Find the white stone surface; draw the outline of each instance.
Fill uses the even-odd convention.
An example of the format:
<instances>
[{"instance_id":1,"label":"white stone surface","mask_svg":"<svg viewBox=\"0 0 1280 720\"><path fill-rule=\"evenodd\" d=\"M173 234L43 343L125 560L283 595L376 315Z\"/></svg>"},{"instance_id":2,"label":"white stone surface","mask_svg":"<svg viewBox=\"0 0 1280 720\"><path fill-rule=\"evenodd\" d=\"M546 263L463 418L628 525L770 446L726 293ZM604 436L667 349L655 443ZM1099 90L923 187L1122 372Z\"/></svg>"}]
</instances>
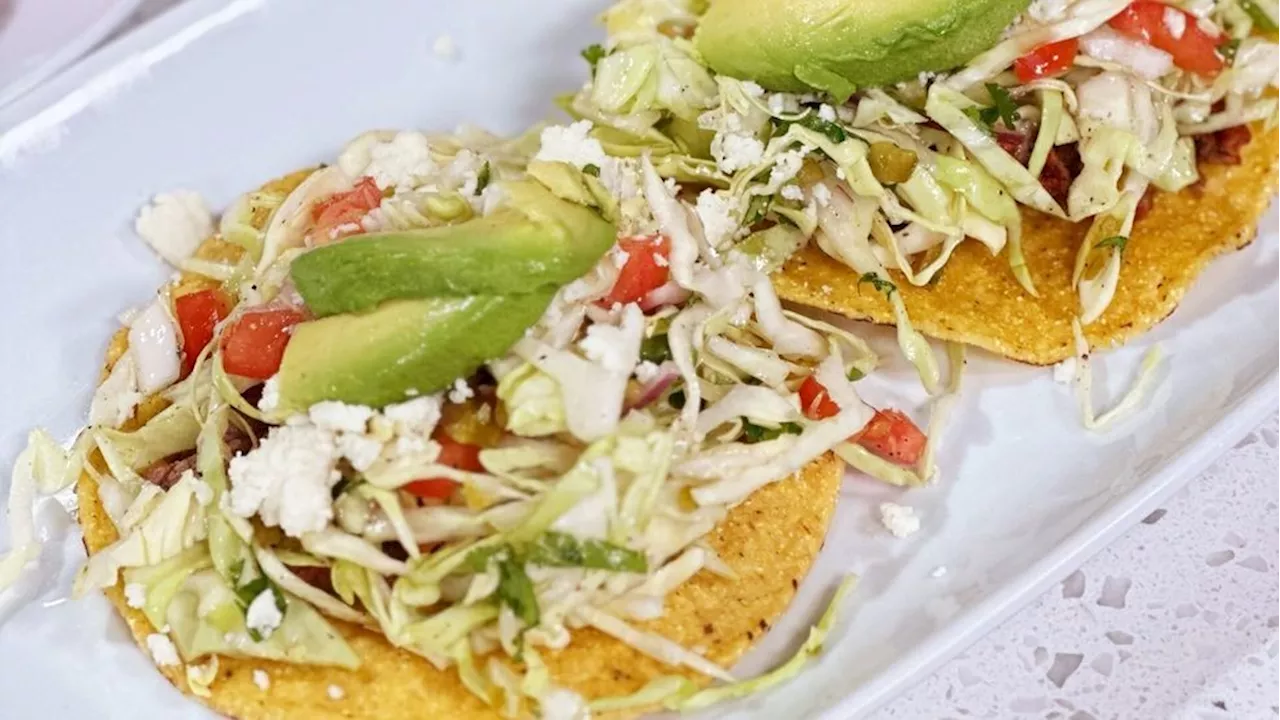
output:
<instances>
[{"instance_id":1,"label":"white stone surface","mask_svg":"<svg viewBox=\"0 0 1280 720\"><path fill-rule=\"evenodd\" d=\"M1277 717L1277 623L1277 567L1279 522L1276 417L1242 440L1210 468L1113 545L1064 578L1063 582L921 683L870 717L875 720L991 718L1044 718L1048 720L1218 719L1249 720Z\"/></svg>"}]
</instances>

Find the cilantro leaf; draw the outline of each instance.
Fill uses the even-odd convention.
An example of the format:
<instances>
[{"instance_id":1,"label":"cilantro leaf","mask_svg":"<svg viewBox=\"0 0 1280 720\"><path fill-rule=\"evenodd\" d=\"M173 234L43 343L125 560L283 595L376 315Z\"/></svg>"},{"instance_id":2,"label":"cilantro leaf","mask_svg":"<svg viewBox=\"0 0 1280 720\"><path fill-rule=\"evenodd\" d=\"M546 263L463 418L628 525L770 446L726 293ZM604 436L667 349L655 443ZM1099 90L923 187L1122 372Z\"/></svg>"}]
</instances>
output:
<instances>
[{"instance_id":1,"label":"cilantro leaf","mask_svg":"<svg viewBox=\"0 0 1280 720\"><path fill-rule=\"evenodd\" d=\"M589 175L596 177L600 177L601 169L598 165L592 164L588 164L583 167L584 174Z\"/></svg>"},{"instance_id":2,"label":"cilantro leaf","mask_svg":"<svg viewBox=\"0 0 1280 720\"><path fill-rule=\"evenodd\" d=\"M508 556L498 561L499 581L495 594L500 603L510 608L515 615L523 621L526 627L535 627L540 619L540 611L532 582L526 572L523 564L518 559Z\"/></svg>"},{"instance_id":3,"label":"cilantro leaf","mask_svg":"<svg viewBox=\"0 0 1280 720\"><path fill-rule=\"evenodd\" d=\"M857 286L859 287L865 283L870 283L875 291L885 293L886 298L890 298L897 289L895 284L881 277L876 272L867 272L862 275L858 281Z\"/></svg>"},{"instance_id":4,"label":"cilantro leaf","mask_svg":"<svg viewBox=\"0 0 1280 720\"><path fill-rule=\"evenodd\" d=\"M672 355L667 336L665 333L644 339L641 344L640 355L642 360L658 364L672 359Z\"/></svg>"},{"instance_id":5,"label":"cilantro leaf","mask_svg":"<svg viewBox=\"0 0 1280 720\"><path fill-rule=\"evenodd\" d=\"M1128 237L1121 235L1116 235L1104 239L1098 242L1093 248L1100 249L1111 247L1115 248L1119 252L1123 253L1128 241Z\"/></svg>"},{"instance_id":6,"label":"cilantro leaf","mask_svg":"<svg viewBox=\"0 0 1280 720\"><path fill-rule=\"evenodd\" d=\"M588 46L582 50L580 54L589 63L593 76L600 61L609 54L602 45L597 43Z\"/></svg>"},{"instance_id":7,"label":"cilantro leaf","mask_svg":"<svg viewBox=\"0 0 1280 720\"><path fill-rule=\"evenodd\" d=\"M798 423L786 422L775 428L760 426L744 420L743 429L743 442L751 444L774 439L784 434L799 434L804 430Z\"/></svg>"},{"instance_id":8,"label":"cilantro leaf","mask_svg":"<svg viewBox=\"0 0 1280 720\"><path fill-rule=\"evenodd\" d=\"M848 135L844 128L837 124L819 117L816 111L811 110L797 120L790 120L772 119L775 128L774 137L784 134L791 125L796 124L819 133L836 143L840 143L847 139Z\"/></svg>"},{"instance_id":9,"label":"cilantro leaf","mask_svg":"<svg viewBox=\"0 0 1280 720\"><path fill-rule=\"evenodd\" d=\"M622 546L602 540L582 539L560 532L549 531L543 533L528 549L528 562L537 565L556 567L574 567L642 573L647 571L647 563L644 554Z\"/></svg>"},{"instance_id":10,"label":"cilantro leaf","mask_svg":"<svg viewBox=\"0 0 1280 720\"><path fill-rule=\"evenodd\" d=\"M986 83L986 88L992 100L992 107L986 110L995 112L986 116L992 118L988 125L993 125L996 117L1009 129L1013 129L1017 120L1017 105L1013 100L1009 92L1004 88L993 83Z\"/></svg>"},{"instance_id":11,"label":"cilantro leaf","mask_svg":"<svg viewBox=\"0 0 1280 720\"><path fill-rule=\"evenodd\" d=\"M491 183L492 173L490 163L486 161L477 175L477 180L474 194L478 195Z\"/></svg>"},{"instance_id":12,"label":"cilantro leaf","mask_svg":"<svg viewBox=\"0 0 1280 720\"><path fill-rule=\"evenodd\" d=\"M851 381L857 381L862 379L865 377L865 373L861 370L856 367L851 367L848 373L848 379Z\"/></svg>"}]
</instances>

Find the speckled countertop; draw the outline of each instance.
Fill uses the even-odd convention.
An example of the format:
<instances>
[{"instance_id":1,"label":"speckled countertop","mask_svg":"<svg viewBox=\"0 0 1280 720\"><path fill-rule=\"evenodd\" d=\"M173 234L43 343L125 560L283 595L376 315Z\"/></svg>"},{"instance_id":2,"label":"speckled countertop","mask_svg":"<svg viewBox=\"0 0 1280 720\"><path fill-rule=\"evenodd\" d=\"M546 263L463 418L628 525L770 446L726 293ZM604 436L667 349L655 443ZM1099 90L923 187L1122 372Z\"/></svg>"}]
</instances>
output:
<instances>
[{"instance_id":1,"label":"speckled countertop","mask_svg":"<svg viewBox=\"0 0 1280 720\"><path fill-rule=\"evenodd\" d=\"M1126 535L923 682L872 715L873 720L945 720L975 718L1070 720L1257 720L1280 717L1277 697L1280 669L1277 653L1278 602L1277 558L1280 553L1280 493L1277 418L1272 418ZM146 0L123 32L182 0Z\"/></svg>"}]
</instances>

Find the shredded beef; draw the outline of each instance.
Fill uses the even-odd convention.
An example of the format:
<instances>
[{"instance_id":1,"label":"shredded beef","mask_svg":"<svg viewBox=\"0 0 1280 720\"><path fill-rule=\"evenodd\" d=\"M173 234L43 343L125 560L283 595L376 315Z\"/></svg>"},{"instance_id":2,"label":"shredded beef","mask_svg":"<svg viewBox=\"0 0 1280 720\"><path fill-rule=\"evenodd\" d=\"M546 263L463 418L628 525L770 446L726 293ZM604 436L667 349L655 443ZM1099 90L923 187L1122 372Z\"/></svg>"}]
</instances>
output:
<instances>
[{"instance_id":1,"label":"shredded beef","mask_svg":"<svg viewBox=\"0 0 1280 720\"><path fill-rule=\"evenodd\" d=\"M195 468L197 460L196 450L189 450L169 456L157 461L143 470L140 475L147 481L167 490L177 483L184 473ZM235 455L249 450L253 444L252 438L236 425L230 425L224 435L224 441L230 455Z\"/></svg>"},{"instance_id":2,"label":"shredded beef","mask_svg":"<svg viewBox=\"0 0 1280 720\"><path fill-rule=\"evenodd\" d=\"M1030 158L1033 141L1030 133L1006 130L995 130L995 137L998 145L1017 160L1021 164L1026 166Z\"/></svg>"},{"instance_id":3,"label":"shredded beef","mask_svg":"<svg viewBox=\"0 0 1280 720\"><path fill-rule=\"evenodd\" d=\"M1248 127L1243 125L1228 128L1212 133L1195 136L1196 156L1200 163L1236 165L1242 161L1241 151L1251 138L1251 132Z\"/></svg>"},{"instance_id":4,"label":"shredded beef","mask_svg":"<svg viewBox=\"0 0 1280 720\"><path fill-rule=\"evenodd\" d=\"M1067 203L1068 192L1071 184L1081 171L1082 165L1077 146L1074 142L1053 147L1048 154L1043 168L1039 177L1040 182L1053 198L1061 205L1065 207Z\"/></svg>"},{"instance_id":5,"label":"shredded beef","mask_svg":"<svg viewBox=\"0 0 1280 720\"><path fill-rule=\"evenodd\" d=\"M292 573L308 584L329 594L334 594L334 589L332 584L330 568L322 566L287 566Z\"/></svg>"}]
</instances>

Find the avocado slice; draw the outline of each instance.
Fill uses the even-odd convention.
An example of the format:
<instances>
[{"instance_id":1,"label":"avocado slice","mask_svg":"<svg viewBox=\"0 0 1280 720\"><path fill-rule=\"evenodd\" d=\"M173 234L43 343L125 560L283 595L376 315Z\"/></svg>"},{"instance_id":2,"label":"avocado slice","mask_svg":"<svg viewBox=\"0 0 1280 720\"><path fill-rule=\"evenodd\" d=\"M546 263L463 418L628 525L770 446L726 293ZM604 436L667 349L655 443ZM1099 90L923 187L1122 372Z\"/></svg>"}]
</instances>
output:
<instances>
[{"instance_id":1,"label":"avocado slice","mask_svg":"<svg viewBox=\"0 0 1280 720\"><path fill-rule=\"evenodd\" d=\"M468 296L390 301L367 313L337 315L296 325L278 374L280 413L300 412L318 402L329 400L379 407L443 390L460 377L467 377L484 362L503 355L545 312L555 290L506 296Z\"/></svg>"},{"instance_id":2,"label":"avocado slice","mask_svg":"<svg viewBox=\"0 0 1280 720\"><path fill-rule=\"evenodd\" d=\"M297 289L316 317L369 310L390 299L529 293L553 290L587 273L616 241L616 228L590 209L559 198L534 180L504 183L505 205L487 216L450 226L363 235L313 250L293 260L290 272Z\"/></svg>"},{"instance_id":3,"label":"avocado slice","mask_svg":"<svg viewBox=\"0 0 1280 720\"><path fill-rule=\"evenodd\" d=\"M960 66L997 43L1003 30L1031 3L1027 0L798 0L783 3L770 0L715 0L700 20L694 40L698 51L716 73L753 81L770 90L793 92L825 91L843 102L856 87L878 86L913 79L923 72L948 70Z\"/></svg>"}]
</instances>

